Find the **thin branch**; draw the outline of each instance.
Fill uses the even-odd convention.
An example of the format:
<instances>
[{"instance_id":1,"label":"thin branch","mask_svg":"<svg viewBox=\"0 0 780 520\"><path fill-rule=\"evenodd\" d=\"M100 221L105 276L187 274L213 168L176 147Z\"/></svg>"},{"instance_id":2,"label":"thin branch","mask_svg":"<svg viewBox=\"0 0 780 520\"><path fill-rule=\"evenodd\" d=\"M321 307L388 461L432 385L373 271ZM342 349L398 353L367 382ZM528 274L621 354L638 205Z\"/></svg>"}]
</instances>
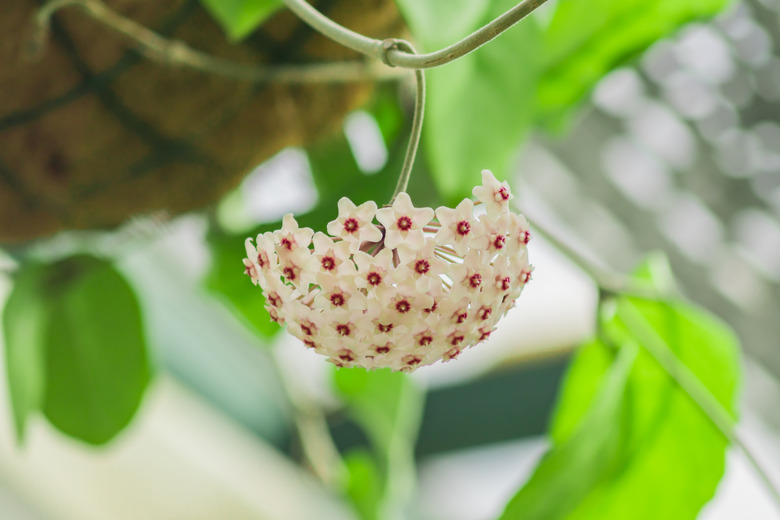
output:
<instances>
[{"instance_id":1,"label":"thin branch","mask_svg":"<svg viewBox=\"0 0 780 520\"><path fill-rule=\"evenodd\" d=\"M403 72L369 62L353 61L291 66L268 66L240 63L215 57L193 49L181 41L167 39L139 24L109 9L99 0L51 0L38 10L35 17L35 30L28 52L33 57L41 52L47 39L51 17L60 9L68 7L79 7L89 16L130 40L138 45L137 51L149 59L166 65L184 67L232 79L262 83L269 82L296 84L305 83L339 83L372 80L391 80L402 76Z\"/></svg>"},{"instance_id":2,"label":"thin branch","mask_svg":"<svg viewBox=\"0 0 780 520\"><path fill-rule=\"evenodd\" d=\"M734 420L730 414L689 367L679 359L664 340L646 321L633 304L628 303L621 314L621 319L627 328L632 331L646 350L658 363L669 376L691 399L728 441L734 444L743 452L756 473L765 486L780 512L780 491L772 481L769 475L736 430Z\"/></svg>"},{"instance_id":3,"label":"thin branch","mask_svg":"<svg viewBox=\"0 0 780 520\"><path fill-rule=\"evenodd\" d=\"M293 409L293 418L300 442L304 458L313 472L321 482L332 488L336 488L346 472L345 465L332 438L323 413L321 409L313 403L298 389L281 364L276 351L272 350L270 354L272 365L280 379L281 385Z\"/></svg>"},{"instance_id":4,"label":"thin branch","mask_svg":"<svg viewBox=\"0 0 780 520\"><path fill-rule=\"evenodd\" d=\"M284 0L285 5L306 23L329 38L349 48L373 58L378 59L391 66L415 69L430 68L446 64L469 53L495 38L545 3L548 0L525 0L489 23L463 39L443 49L431 53L418 55L412 54L396 47L389 48L380 40L369 38L339 25L320 13L304 0Z\"/></svg>"},{"instance_id":5,"label":"thin branch","mask_svg":"<svg viewBox=\"0 0 780 520\"><path fill-rule=\"evenodd\" d=\"M648 284L642 284L627 276L607 271L596 266L559 237L537 221L531 222L532 230L543 237L588 275L596 284L601 292L614 295L620 295L651 300L665 299L672 295L661 293Z\"/></svg>"},{"instance_id":6,"label":"thin branch","mask_svg":"<svg viewBox=\"0 0 780 520\"><path fill-rule=\"evenodd\" d=\"M419 146L424 116L425 96L425 79L423 70L415 70L416 84L416 95L414 112L411 132L405 157L396 187L389 203L391 206L400 192L406 191L411 174L417 150ZM394 42L394 47L405 47L411 55L415 55L415 49L410 43L402 40L398 40Z\"/></svg>"}]
</instances>

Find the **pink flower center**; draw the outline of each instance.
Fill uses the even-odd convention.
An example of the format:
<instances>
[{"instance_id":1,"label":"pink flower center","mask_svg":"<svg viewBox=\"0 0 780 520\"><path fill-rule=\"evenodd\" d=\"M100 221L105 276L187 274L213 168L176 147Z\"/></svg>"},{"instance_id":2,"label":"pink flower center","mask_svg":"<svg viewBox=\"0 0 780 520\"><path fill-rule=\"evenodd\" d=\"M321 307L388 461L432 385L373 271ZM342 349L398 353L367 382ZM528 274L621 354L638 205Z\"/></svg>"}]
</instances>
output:
<instances>
[{"instance_id":1,"label":"pink flower center","mask_svg":"<svg viewBox=\"0 0 780 520\"><path fill-rule=\"evenodd\" d=\"M379 273L375 272L370 272L367 276L367 280L370 285L375 286L379 285L381 283L382 279L381 275Z\"/></svg>"},{"instance_id":2,"label":"pink flower center","mask_svg":"<svg viewBox=\"0 0 780 520\"><path fill-rule=\"evenodd\" d=\"M495 249L501 249L503 248L505 244L506 238L504 235L497 235L493 241L493 245Z\"/></svg>"},{"instance_id":3,"label":"pink flower center","mask_svg":"<svg viewBox=\"0 0 780 520\"><path fill-rule=\"evenodd\" d=\"M377 325L378 330L382 333L388 333L392 331L394 324L391 323L386 325L381 323Z\"/></svg>"},{"instance_id":4,"label":"pink flower center","mask_svg":"<svg viewBox=\"0 0 780 520\"><path fill-rule=\"evenodd\" d=\"M464 220L465 221L462 221L458 222L456 229L458 234L462 236L466 236L470 231L471 226L469 222Z\"/></svg>"},{"instance_id":5,"label":"pink flower center","mask_svg":"<svg viewBox=\"0 0 780 520\"><path fill-rule=\"evenodd\" d=\"M339 358L344 361L351 362L355 360L356 359L355 355L351 350L347 349L343 349L339 354Z\"/></svg>"},{"instance_id":6,"label":"pink flower center","mask_svg":"<svg viewBox=\"0 0 780 520\"><path fill-rule=\"evenodd\" d=\"M430 345L430 344L433 340L432 336L428 335L422 335L418 340L418 344L421 346L425 346Z\"/></svg>"},{"instance_id":7,"label":"pink flower center","mask_svg":"<svg viewBox=\"0 0 780 520\"><path fill-rule=\"evenodd\" d=\"M292 248L292 242L287 238L283 238L280 243L281 246L289 250L293 249Z\"/></svg>"},{"instance_id":8,"label":"pink flower center","mask_svg":"<svg viewBox=\"0 0 780 520\"><path fill-rule=\"evenodd\" d=\"M321 261L322 268L328 271L333 270L335 267L335 259L332 257L323 257Z\"/></svg>"},{"instance_id":9,"label":"pink flower center","mask_svg":"<svg viewBox=\"0 0 780 520\"><path fill-rule=\"evenodd\" d=\"M449 350L443 355L443 359L444 361L448 361L457 358L461 352L460 348L454 347L453 348Z\"/></svg>"},{"instance_id":10,"label":"pink flower center","mask_svg":"<svg viewBox=\"0 0 780 520\"><path fill-rule=\"evenodd\" d=\"M313 334L312 331L311 327L310 327L306 325L300 325L302 331L307 335L311 335Z\"/></svg>"},{"instance_id":11,"label":"pink flower center","mask_svg":"<svg viewBox=\"0 0 780 520\"><path fill-rule=\"evenodd\" d=\"M418 356L410 355L408 355L403 358L403 361L406 365L411 366L421 363L422 359Z\"/></svg>"},{"instance_id":12,"label":"pink flower center","mask_svg":"<svg viewBox=\"0 0 780 520\"><path fill-rule=\"evenodd\" d=\"M348 324L341 324L336 327L336 330L338 334L343 336L347 336L351 334L351 329Z\"/></svg>"},{"instance_id":13,"label":"pink flower center","mask_svg":"<svg viewBox=\"0 0 780 520\"><path fill-rule=\"evenodd\" d=\"M376 352L382 354L387 353L391 350L389 346L386 344L382 346L377 346L375 349Z\"/></svg>"},{"instance_id":14,"label":"pink flower center","mask_svg":"<svg viewBox=\"0 0 780 520\"><path fill-rule=\"evenodd\" d=\"M468 314L466 312L462 312L464 313L457 314L456 319L456 323L460 324L464 322L467 318Z\"/></svg>"},{"instance_id":15,"label":"pink flower center","mask_svg":"<svg viewBox=\"0 0 780 520\"><path fill-rule=\"evenodd\" d=\"M524 269L521 273L520 278L521 282L525 284L526 283L530 280L531 276L531 272Z\"/></svg>"},{"instance_id":16,"label":"pink flower center","mask_svg":"<svg viewBox=\"0 0 780 520\"><path fill-rule=\"evenodd\" d=\"M346 219L343 226L345 231L349 233L353 233L357 230L359 226L357 220L353 218L350 218Z\"/></svg>"},{"instance_id":17,"label":"pink flower center","mask_svg":"<svg viewBox=\"0 0 780 520\"><path fill-rule=\"evenodd\" d=\"M289 280L293 281L296 279L296 275L295 271L293 267L285 267L283 270L283 275Z\"/></svg>"},{"instance_id":18,"label":"pink flower center","mask_svg":"<svg viewBox=\"0 0 780 520\"><path fill-rule=\"evenodd\" d=\"M528 231L524 231L522 234L522 240L524 244L528 244L530 240L531 236L530 232Z\"/></svg>"},{"instance_id":19,"label":"pink flower center","mask_svg":"<svg viewBox=\"0 0 780 520\"><path fill-rule=\"evenodd\" d=\"M488 307L482 306L479 311L479 315L481 320L487 320L492 313L492 308Z\"/></svg>"},{"instance_id":20,"label":"pink flower center","mask_svg":"<svg viewBox=\"0 0 780 520\"><path fill-rule=\"evenodd\" d=\"M500 285L501 289L505 291L509 290L511 286L511 281L510 277L505 277L501 280Z\"/></svg>"},{"instance_id":21,"label":"pink flower center","mask_svg":"<svg viewBox=\"0 0 780 520\"><path fill-rule=\"evenodd\" d=\"M344 297L343 295L339 293L335 293L330 296L330 300L333 305L339 307L344 305L345 301Z\"/></svg>"},{"instance_id":22,"label":"pink flower center","mask_svg":"<svg viewBox=\"0 0 780 520\"><path fill-rule=\"evenodd\" d=\"M397 221L397 225L398 229L402 231L406 231L410 229L412 226L412 220L407 216L401 216Z\"/></svg>"},{"instance_id":23,"label":"pink flower center","mask_svg":"<svg viewBox=\"0 0 780 520\"><path fill-rule=\"evenodd\" d=\"M317 346L313 341L309 340L304 340L303 342L305 346L306 346L313 349L317 347Z\"/></svg>"},{"instance_id":24,"label":"pink flower center","mask_svg":"<svg viewBox=\"0 0 780 520\"><path fill-rule=\"evenodd\" d=\"M411 307L410 303L405 299L398 301L395 306L396 310L401 313L405 313L409 311Z\"/></svg>"},{"instance_id":25,"label":"pink flower center","mask_svg":"<svg viewBox=\"0 0 780 520\"><path fill-rule=\"evenodd\" d=\"M506 188L502 187L496 193L496 200L500 202L502 201L506 201L509 199L510 195Z\"/></svg>"},{"instance_id":26,"label":"pink flower center","mask_svg":"<svg viewBox=\"0 0 780 520\"><path fill-rule=\"evenodd\" d=\"M268 262L267 255L264 253L259 253L257 257L257 262L258 264L261 268L265 268Z\"/></svg>"},{"instance_id":27,"label":"pink flower center","mask_svg":"<svg viewBox=\"0 0 780 520\"><path fill-rule=\"evenodd\" d=\"M478 341L483 341L487 339L490 335L492 332L492 330L489 330L479 329L480 334L480 340Z\"/></svg>"},{"instance_id":28,"label":"pink flower center","mask_svg":"<svg viewBox=\"0 0 780 520\"><path fill-rule=\"evenodd\" d=\"M478 273L473 274L469 279L469 283L472 288L476 288L480 286L482 279L481 275Z\"/></svg>"},{"instance_id":29,"label":"pink flower center","mask_svg":"<svg viewBox=\"0 0 780 520\"><path fill-rule=\"evenodd\" d=\"M426 260L418 260L415 264L415 271L419 274L424 274L428 272L430 268L429 262Z\"/></svg>"},{"instance_id":30,"label":"pink flower center","mask_svg":"<svg viewBox=\"0 0 780 520\"><path fill-rule=\"evenodd\" d=\"M432 313L433 312L437 309L438 305L439 304L435 301L434 301L431 307L424 309L424 312L428 314Z\"/></svg>"},{"instance_id":31,"label":"pink flower center","mask_svg":"<svg viewBox=\"0 0 780 520\"><path fill-rule=\"evenodd\" d=\"M453 333L450 337L450 344L454 346L459 344L465 339L463 335L461 334Z\"/></svg>"},{"instance_id":32,"label":"pink flower center","mask_svg":"<svg viewBox=\"0 0 780 520\"><path fill-rule=\"evenodd\" d=\"M268 298L267 298L269 303L274 307L278 307L281 303L281 298L275 293L269 293Z\"/></svg>"}]
</instances>

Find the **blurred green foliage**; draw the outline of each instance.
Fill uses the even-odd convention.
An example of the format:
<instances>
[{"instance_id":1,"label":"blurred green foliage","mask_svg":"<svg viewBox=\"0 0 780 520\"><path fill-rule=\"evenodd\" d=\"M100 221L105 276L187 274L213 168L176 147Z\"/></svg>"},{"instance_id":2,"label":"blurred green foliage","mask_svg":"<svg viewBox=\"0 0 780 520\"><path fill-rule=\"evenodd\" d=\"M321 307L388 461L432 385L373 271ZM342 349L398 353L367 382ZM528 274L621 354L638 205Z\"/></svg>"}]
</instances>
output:
<instances>
[{"instance_id":1,"label":"blurred green foliage","mask_svg":"<svg viewBox=\"0 0 780 520\"><path fill-rule=\"evenodd\" d=\"M637 312L675 355L706 387L725 408L735 415L740 369L738 342L729 328L707 313L680 301L659 301L620 297L603 307L598 338L581 347L571 364L549 433L552 446L529 481L509 503L502 520L535 518L580 520L621 518L682 520L695 518L705 503L711 499L723 474L728 440L650 354L642 334L626 324L626 312ZM641 270L642 279L666 285L667 269L653 269L650 264Z\"/></svg>"},{"instance_id":2,"label":"blurred green foliage","mask_svg":"<svg viewBox=\"0 0 780 520\"><path fill-rule=\"evenodd\" d=\"M359 368L346 369L334 369L335 388L345 403L349 414L365 432L372 447L371 459L361 450L351 455L349 467L349 492L364 520L399 517L393 511L403 505L410 496L415 478L414 448L423 408L424 393L406 374L385 369L370 372Z\"/></svg>"},{"instance_id":3,"label":"blurred green foliage","mask_svg":"<svg viewBox=\"0 0 780 520\"><path fill-rule=\"evenodd\" d=\"M204 7L222 27L231 40L236 41L242 39L247 36L282 6L282 0L200 0Z\"/></svg>"},{"instance_id":4,"label":"blurred green foliage","mask_svg":"<svg viewBox=\"0 0 780 520\"><path fill-rule=\"evenodd\" d=\"M560 0L544 36L544 71L538 84L537 119L549 128L562 129L571 114L600 79L611 70L629 61L658 40L673 33L677 28L690 21L715 15L729 4L732 0L693 0L689 1L667 0Z\"/></svg>"},{"instance_id":5,"label":"blurred green foliage","mask_svg":"<svg viewBox=\"0 0 780 520\"><path fill-rule=\"evenodd\" d=\"M151 376L140 310L135 294L124 278L109 262L92 256L78 255L48 264L28 263L17 274L17 282L3 312L7 363L16 426L20 439L25 431L26 420L32 412L40 410L54 426L63 432L90 444L104 444L113 438L129 423L140 403Z\"/></svg>"}]
</instances>

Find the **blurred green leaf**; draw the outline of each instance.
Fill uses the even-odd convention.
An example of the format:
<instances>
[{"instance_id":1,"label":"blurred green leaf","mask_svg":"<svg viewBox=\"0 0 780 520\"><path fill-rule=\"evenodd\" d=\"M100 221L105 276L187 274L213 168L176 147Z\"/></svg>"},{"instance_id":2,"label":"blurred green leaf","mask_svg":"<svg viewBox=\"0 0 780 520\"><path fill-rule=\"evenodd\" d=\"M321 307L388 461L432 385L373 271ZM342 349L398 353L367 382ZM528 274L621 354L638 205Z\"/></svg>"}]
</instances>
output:
<instances>
[{"instance_id":1,"label":"blurred green leaf","mask_svg":"<svg viewBox=\"0 0 780 520\"><path fill-rule=\"evenodd\" d=\"M394 84L387 84L378 86L371 103L366 109L374 118L381 131L386 146L390 147L396 140L403 129L404 125L404 116L399 103L398 86Z\"/></svg>"},{"instance_id":2,"label":"blurred green leaf","mask_svg":"<svg viewBox=\"0 0 780 520\"><path fill-rule=\"evenodd\" d=\"M45 361L46 328L50 315L50 307L46 293L44 268L38 264L25 264L14 278L14 287L3 311L3 327L5 343L6 368L15 427L18 441L23 441L27 419L30 414L40 409L45 391Z\"/></svg>"},{"instance_id":3,"label":"blurred green leaf","mask_svg":"<svg viewBox=\"0 0 780 520\"><path fill-rule=\"evenodd\" d=\"M535 112L536 86L542 59L542 35L535 18L528 18L483 47L447 65L430 70L427 74L428 92L424 130L424 146L433 177L446 202L457 203L461 198L470 196L472 188L480 182L480 171L490 168L499 179L506 179L511 164L530 125ZM436 50L452 43L480 27L516 4L515 0L493 0L489 2L475 2L443 0L396 0L415 36L427 51Z\"/></svg>"},{"instance_id":4,"label":"blurred green leaf","mask_svg":"<svg viewBox=\"0 0 780 520\"><path fill-rule=\"evenodd\" d=\"M624 314L638 312L680 360L694 373L725 408L735 415L740 369L737 339L725 325L704 312L680 301L654 301L620 298L603 318L600 339L583 347L573 361L562 391L550 432L552 447L529 482L510 503L502 520L518 518L564 518L568 520L637 519L689 520L695 518L702 507L712 497L723 474L727 441L689 396L683 392L647 351L641 332L625 327ZM611 438L612 452L588 458L594 451L591 441L577 438L592 418L592 410L604 397L601 388L614 369L613 358L618 347L620 352L630 349L638 352L620 400L620 416L603 422L594 438ZM663 264L657 262L641 268L641 278L649 277L654 284L669 283ZM552 472L545 461L550 458L557 460L565 449L583 452L578 455L583 464L564 464ZM578 483L577 493L568 492L553 509L545 504L562 488L561 480Z\"/></svg>"},{"instance_id":5,"label":"blurred green leaf","mask_svg":"<svg viewBox=\"0 0 780 520\"><path fill-rule=\"evenodd\" d=\"M204 7L221 26L232 40L239 40L248 35L282 6L282 0L200 0Z\"/></svg>"},{"instance_id":6,"label":"blurred green leaf","mask_svg":"<svg viewBox=\"0 0 780 520\"><path fill-rule=\"evenodd\" d=\"M370 372L360 368L334 369L335 387L344 401L351 416L365 432L371 443L381 475L381 492L373 509L379 518L394 517L388 511L403 504L411 494L414 478L414 448L422 414L424 394L406 374L385 369ZM360 503L359 509L364 510L368 504ZM363 498L375 495L365 494Z\"/></svg>"},{"instance_id":7,"label":"blurred green leaf","mask_svg":"<svg viewBox=\"0 0 780 520\"><path fill-rule=\"evenodd\" d=\"M363 173L358 166L344 133L340 133L332 138L313 145L306 149L314 181L320 197L318 208L328 212L327 219L314 228L324 230L327 223L338 216L337 203L340 198L346 196L358 205L369 200L375 200L380 207L391 196L397 177L397 172L392 171L391 161L379 172L370 176Z\"/></svg>"},{"instance_id":8,"label":"blurred green leaf","mask_svg":"<svg viewBox=\"0 0 780 520\"><path fill-rule=\"evenodd\" d=\"M344 462L348 471L347 494L362 520L380 520L376 506L381 503L382 497L381 483L382 479L374 458L367 450L358 448L350 451L344 458Z\"/></svg>"},{"instance_id":9,"label":"blurred green leaf","mask_svg":"<svg viewBox=\"0 0 780 520\"><path fill-rule=\"evenodd\" d=\"M693 20L713 16L730 4L732 0L560 0L545 35L544 71L538 86L538 119L550 128L560 126L571 112L603 76L643 51L660 38L671 35L682 25Z\"/></svg>"},{"instance_id":10,"label":"blurred green leaf","mask_svg":"<svg viewBox=\"0 0 780 520\"><path fill-rule=\"evenodd\" d=\"M108 262L89 256L75 256L48 267L47 274L51 313L46 333L46 392L42 410L51 423L63 432L91 444L105 444L127 425L138 408L151 376L139 305L131 288L120 273Z\"/></svg>"},{"instance_id":11,"label":"blurred green leaf","mask_svg":"<svg viewBox=\"0 0 780 520\"><path fill-rule=\"evenodd\" d=\"M620 447L622 402L630 374L637 352L635 348L623 348L616 357L611 354L599 363L602 367L597 383L589 388L592 399L581 403L586 407L577 422L565 438L553 439L553 446L541 460L530 480L509 502L499 520L553 520L572 517L568 516L616 464ZM595 342L584 347L573 364L577 368L580 359L585 359L584 363L590 366L589 354L594 351L601 357L602 344ZM567 388L581 376L570 374L566 384Z\"/></svg>"},{"instance_id":12,"label":"blurred green leaf","mask_svg":"<svg viewBox=\"0 0 780 520\"><path fill-rule=\"evenodd\" d=\"M21 441L24 434L26 420L30 413L39 410L62 432L91 444L107 443L127 425L137 410L150 379L150 371L139 306L132 289L110 263L91 256L79 255L50 264L29 263L23 266L15 279L14 288L4 311L3 326L5 333L8 377L17 433Z\"/></svg>"}]
</instances>

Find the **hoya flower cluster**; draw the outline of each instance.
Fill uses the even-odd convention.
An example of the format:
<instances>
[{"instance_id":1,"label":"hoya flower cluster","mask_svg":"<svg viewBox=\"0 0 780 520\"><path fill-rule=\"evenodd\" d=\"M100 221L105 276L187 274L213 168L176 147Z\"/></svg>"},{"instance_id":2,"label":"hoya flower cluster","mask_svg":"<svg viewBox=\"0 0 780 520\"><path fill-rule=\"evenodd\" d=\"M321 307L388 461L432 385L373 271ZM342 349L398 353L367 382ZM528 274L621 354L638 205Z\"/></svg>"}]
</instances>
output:
<instances>
[{"instance_id":1,"label":"hoya flower cluster","mask_svg":"<svg viewBox=\"0 0 780 520\"><path fill-rule=\"evenodd\" d=\"M530 237L526 218L509 211L510 190L506 183L499 183L489 170L482 171L482 184L472 191L484 211L476 211L472 199L465 199L455 208L415 208L407 194L401 192L390 207L378 209L373 201L356 206L346 197L338 202L339 217L327 225L327 234L300 227L290 213L284 217L282 229L246 239L245 270L255 284L262 288L270 316L306 345L340 367L355 366L411 371L420 366L456 358L464 349L484 341L495 329L496 323L514 304L531 275L526 246Z\"/></svg>"}]
</instances>

